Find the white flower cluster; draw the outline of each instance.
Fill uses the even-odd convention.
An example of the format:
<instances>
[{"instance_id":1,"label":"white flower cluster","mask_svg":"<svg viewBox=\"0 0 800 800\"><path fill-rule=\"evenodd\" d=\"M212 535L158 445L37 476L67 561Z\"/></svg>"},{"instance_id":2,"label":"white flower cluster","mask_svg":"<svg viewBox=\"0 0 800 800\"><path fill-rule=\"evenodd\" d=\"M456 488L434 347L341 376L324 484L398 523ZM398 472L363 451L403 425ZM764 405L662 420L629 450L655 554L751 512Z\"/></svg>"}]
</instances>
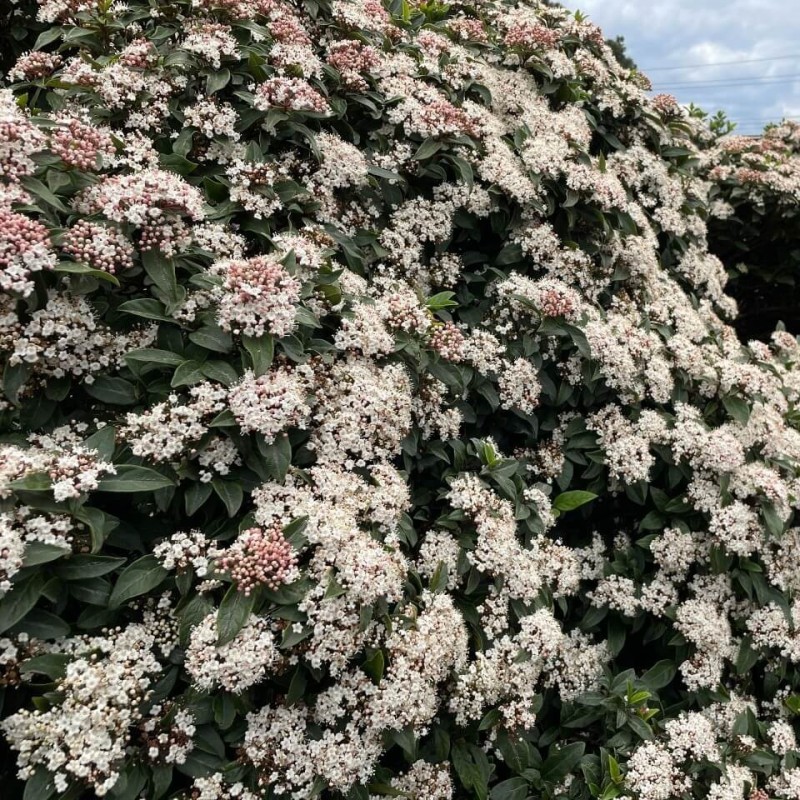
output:
<instances>
[{"instance_id":1,"label":"white flower cluster","mask_svg":"<svg viewBox=\"0 0 800 800\"><path fill-rule=\"evenodd\" d=\"M504 726L511 730L529 730L535 723L537 717L531 706L542 686L556 686L565 700L592 689L601 677L603 664L609 657L605 644L592 644L589 638L575 632L567 636L550 611L543 609L520 619L520 632L514 636L507 634L498 637L484 653L479 653L459 676L449 705L462 726L481 718L487 706L498 708L502 714Z\"/></svg>"},{"instance_id":2,"label":"white flower cluster","mask_svg":"<svg viewBox=\"0 0 800 800\"><path fill-rule=\"evenodd\" d=\"M41 514L26 506L17 506L13 512L0 513L0 597L11 589L11 579L23 565L26 547L31 543L37 542L60 549L66 554L71 551L72 533L75 524L69 516L61 514Z\"/></svg>"},{"instance_id":3,"label":"white flower cluster","mask_svg":"<svg viewBox=\"0 0 800 800\"><path fill-rule=\"evenodd\" d=\"M186 650L185 666L195 686L202 691L210 691L218 686L227 691L239 693L262 680L268 672L278 670L286 663L277 648L273 623L263 618L252 616L233 639L221 645L217 643L220 634L217 623L218 615L216 611L206 616L201 623L192 628L190 640Z\"/></svg>"},{"instance_id":4,"label":"white flower cluster","mask_svg":"<svg viewBox=\"0 0 800 800\"><path fill-rule=\"evenodd\" d=\"M193 569L197 577L205 577L213 567L213 563L222 551L199 530L193 530L188 532L177 532L168 539L156 545L153 550L154 555L165 569L179 571L189 569Z\"/></svg>"},{"instance_id":5,"label":"white flower cluster","mask_svg":"<svg viewBox=\"0 0 800 800\"><path fill-rule=\"evenodd\" d=\"M262 784L297 800L306 797L316 777L322 777L333 788L346 793L355 782L364 783L369 777L384 748L383 731L412 725L423 732L437 711L442 697L438 688L452 670L464 668L467 654L467 637L463 621L448 596L426 593L421 597L424 608L417 617L413 628L397 631L384 642L390 666L378 687L362 672L349 670L334 686L320 693L312 710L301 706L281 707L266 706L248 715L248 728L245 737L245 754L259 773ZM410 783L428 781L446 791L444 780L420 767L409 778ZM308 728L310 722L316 723L323 735L311 737Z\"/></svg>"},{"instance_id":6,"label":"white flower cluster","mask_svg":"<svg viewBox=\"0 0 800 800\"><path fill-rule=\"evenodd\" d=\"M95 374L105 370L113 371L122 366L124 354L135 349L149 346L155 338L156 327L152 325L123 333L112 330L98 321L95 311L84 297L51 291L46 304L32 313L25 322L20 322L13 310L13 298L9 295L0 296L0 349L9 354L8 363L12 365L26 364L34 376L60 378L71 375L91 384ZM31 381L23 387L25 392L32 392Z\"/></svg>"},{"instance_id":7,"label":"white flower cluster","mask_svg":"<svg viewBox=\"0 0 800 800\"><path fill-rule=\"evenodd\" d=\"M366 462L392 456L397 452L400 443L411 427L411 387L407 372L401 364L377 365L372 361L353 357L338 362L328 371L318 374L312 418L315 424L312 430L311 443L320 462L341 462L343 452L353 455L344 462L346 467L363 466Z\"/></svg>"},{"instance_id":8,"label":"white flower cluster","mask_svg":"<svg viewBox=\"0 0 800 800\"><path fill-rule=\"evenodd\" d=\"M173 461L190 454L192 444L200 440L208 430L208 424L214 416L226 408L227 390L217 385L206 382L190 387L187 399L175 394L171 394L166 401L154 405L142 413L131 412L126 417L126 425L120 429L120 435L130 446L135 455L151 458L156 461Z\"/></svg>"},{"instance_id":9,"label":"white flower cluster","mask_svg":"<svg viewBox=\"0 0 800 800\"><path fill-rule=\"evenodd\" d=\"M484 573L503 579L503 592L509 597L523 600L535 597L543 585L550 584L557 594L571 594L577 590L580 579L580 567L576 551L543 537L533 540L527 549L518 540L514 508L512 504L499 498L475 474L464 474L452 481L448 498L454 507L462 509L474 521L478 534L475 548L467 553L468 560Z\"/></svg>"},{"instance_id":10,"label":"white flower cluster","mask_svg":"<svg viewBox=\"0 0 800 800\"><path fill-rule=\"evenodd\" d=\"M263 435L267 443L272 443L281 432L292 427L304 427L311 413L311 408L308 404L309 382L306 373L301 369L276 368L265 374L256 377L252 371L246 372L240 381L231 388L228 399L228 404L242 431L246 433L255 431Z\"/></svg>"},{"instance_id":11,"label":"white flower cluster","mask_svg":"<svg viewBox=\"0 0 800 800\"><path fill-rule=\"evenodd\" d=\"M651 634L675 662L676 678L660 698L667 718L618 714L606 740L594 736L613 714L580 730L536 731L538 750L573 739L630 757L614 790L642 800L800 798L790 669L800 662L800 529L791 516L800 509L800 344L786 331L744 347L725 320L735 313L723 265L709 250L708 214L730 213L695 166L703 123L666 96L649 97L647 78L618 64L595 25L550 3L221 0L103 5L75 0L44 0L39 18L62 25L68 40L22 56L11 74L49 89L22 97L0 88L0 349L7 365L0 411L10 422L0 453L0 599L9 603L39 557L55 557L53 582L0 644L0 684L27 683L24 660L40 653L70 658L56 691L1 723L26 779L43 765L64 788L104 796L133 761L192 775L163 793L198 800L384 792L431 800L471 794L465 770L429 762L430 746L461 738L496 769L480 796L495 795L508 770L491 745L532 732L542 697L565 713L615 691L615 672ZM800 169L788 153L800 130L788 124L758 143L733 137L713 146L712 180L740 181L755 200L770 186L797 205ZM154 462L175 489L112 495L126 480L86 439L104 429L120 463ZM110 610L70 616L86 597L126 595L142 551L151 578L180 591L171 597L160 583ZM31 637L18 629L44 630L53 608L81 632L110 619L143 620L101 636ZM586 761L540 794L579 796L593 762ZM200 778L191 748L211 743L233 762ZM421 746L397 774L395 740ZM87 552L111 522L120 519L99 555ZM73 581L82 561L108 573ZM770 698L740 699L741 686ZM754 654L752 676L738 668Z\"/></svg>"},{"instance_id":12,"label":"white flower cluster","mask_svg":"<svg viewBox=\"0 0 800 800\"><path fill-rule=\"evenodd\" d=\"M159 703L150 708L148 717L140 723L139 729L148 757L152 762L168 764L183 764L194 747L193 737L196 731L195 719L192 713L185 709L165 709Z\"/></svg>"},{"instance_id":13,"label":"white flower cluster","mask_svg":"<svg viewBox=\"0 0 800 800\"><path fill-rule=\"evenodd\" d=\"M115 474L116 470L113 464L100 458L97 451L84 446L78 432L66 426L52 430L50 434L31 435L30 446L0 445L2 464L0 471L0 496L8 496L11 482L30 476L44 474L49 478L55 501L62 501L79 497L84 493L97 489L102 476Z\"/></svg>"},{"instance_id":14,"label":"white flower cluster","mask_svg":"<svg viewBox=\"0 0 800 800\"><path fill-rule=\"evenodd\" d=\"M22 710L0 723L6 737L19 754L20 777L30 778L37 766L43 766L53 774L56 788L63 793L73 779L81 779L90 785L98 796L105 796L117 781L128 744L129 729L142 718L141 706L162 668L152 652L154 637L145 624L133 624L120 631L93 641L90 648L101 652L78 657L68 664L65 677L58 685L64 700L44 711Z\"/></svg>"}]
</instances>

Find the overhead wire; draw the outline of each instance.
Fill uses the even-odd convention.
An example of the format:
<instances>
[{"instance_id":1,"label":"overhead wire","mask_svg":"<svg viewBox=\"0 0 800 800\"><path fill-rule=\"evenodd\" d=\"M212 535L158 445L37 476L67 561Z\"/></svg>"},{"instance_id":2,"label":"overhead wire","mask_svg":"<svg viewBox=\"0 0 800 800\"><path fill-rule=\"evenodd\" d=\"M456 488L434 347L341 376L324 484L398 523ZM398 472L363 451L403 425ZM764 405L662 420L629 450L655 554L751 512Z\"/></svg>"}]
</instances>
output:
<instances>
[{"instance_id":1,"label":"overhead wire","mask_svg":"<svg viewBox=\"0 0 800 800\"><path fill-rule=\"evenodd\" d=\"M800 73L794 73L790 74L782 74L771 76L746 76L732 77L699 81L687 81L679 83L657 83L662 88L690 88L700 86L726 84L748 84L752 83L756 84L767 82L787 81L800 79Z\"/></svg>"},{"instance_id":2,"label":"overhead wire","mask_svg":"<svg viewBox=\"0 0 800 800\"><path fill-rule=\"evenodd\" d=\"M695 81L688 81L686 77L676 76L671 80L678 82L669 83L669 78L663 78L664 84L656 80L653 91L681 91L689 89L706 93L730 88L763 87L792 83L800 80L800 73L747 77L743 76ZM718 67L792 60L800 60L800 54L793 54L767 57L689 64L677 66L665 65L640 68L646 74L653 72L678 72L690 70L706 69ZM747 129L760 129L769 122L779 123L779 119L750 117L730 120L736 123L740 131ZM783 117L782 119L800 121L800 117Z\"/></svg>"},{"instance_id":3,"label":"overhead wire","mask_svg":"<svg viewBox=\"0 0 800 800\"><path fill-rule=\"evenodd\" d=\"M793 59L800 59L800 54L789 55L750 59L741 59L732 61L710 62L678 66L667 66L645 67L640 68L642 72L667 71L672 71L715 67L718 66L735 65L749 63L756 63L769 61Z\"/></svg>"}]
</instances>

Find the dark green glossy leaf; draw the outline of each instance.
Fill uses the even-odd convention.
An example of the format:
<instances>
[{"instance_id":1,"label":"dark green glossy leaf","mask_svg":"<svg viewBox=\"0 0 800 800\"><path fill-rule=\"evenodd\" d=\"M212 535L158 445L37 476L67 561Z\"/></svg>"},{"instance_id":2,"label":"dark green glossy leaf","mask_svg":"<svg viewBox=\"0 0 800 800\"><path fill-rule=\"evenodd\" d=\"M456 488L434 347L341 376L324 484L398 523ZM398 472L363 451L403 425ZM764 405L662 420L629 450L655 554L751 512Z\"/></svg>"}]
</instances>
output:
<instances>
[{"instance_id":1,"label":"dark green glossy leaf","mask_svg":"<svg viewBox=\"0 0 800 800\"><path fill-rule=\"evenodd\" d=\"M154 555L148 554L129 565L120 575L115 584L109 599L109 608L118 608L129 600L153 590L165 580L169 573L157 560Z\"/></svg>"}]
</instances>

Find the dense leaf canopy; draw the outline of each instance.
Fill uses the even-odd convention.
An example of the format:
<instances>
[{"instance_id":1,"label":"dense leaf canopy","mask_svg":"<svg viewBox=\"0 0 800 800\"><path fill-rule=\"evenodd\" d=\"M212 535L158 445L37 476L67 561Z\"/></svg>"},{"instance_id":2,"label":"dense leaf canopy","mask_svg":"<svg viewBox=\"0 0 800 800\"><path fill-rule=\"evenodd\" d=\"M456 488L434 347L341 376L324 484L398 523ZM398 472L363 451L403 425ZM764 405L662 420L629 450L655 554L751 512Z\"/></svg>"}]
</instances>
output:
<instances>
[{"instance_id":1,"label":"dense leaf canopy","mask_svg":"<svg viewBox=\"0 0 800 800\"><path fill-rule=\"evenodd\" d=\"M786 332L741 344L725 266L709 249L708 226L730 217L743 176L719 172L730 152L703 121L666 96L649 97L647 78L619 63L597 27L557 5L486 0L470 3L297 0L42 0L35 48L16 59L0 92L0 423L0 765L3 797L216 800L270 798L556 799L800 798L795 732L800 648L800 527L799 344Z\"/></svg>"}]
</instances>

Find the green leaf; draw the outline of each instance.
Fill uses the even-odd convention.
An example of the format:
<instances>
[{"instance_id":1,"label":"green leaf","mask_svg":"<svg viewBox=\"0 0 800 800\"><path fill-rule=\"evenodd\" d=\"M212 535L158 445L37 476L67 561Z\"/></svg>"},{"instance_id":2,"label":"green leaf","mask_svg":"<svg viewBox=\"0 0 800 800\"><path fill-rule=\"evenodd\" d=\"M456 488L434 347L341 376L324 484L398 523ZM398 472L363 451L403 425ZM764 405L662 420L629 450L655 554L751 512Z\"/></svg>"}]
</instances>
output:
<instances>
[{"instance_id":1,"label":"green leaf","mask_svg":"<svg viewBox=\"0 0 800 800\"><path fill-rule=\"evenodd\" d=\"M61 38L63 34L63 28L57 26L47 27L47 29L39 34L32 48L34 51L43 49L48 45Z\"/></svg>"},{"instance_id":2,"label":"green leaf","mask_svg":"<svg viewBox=\"0 0 800 800\"><path fill-rule=\"evenodd\" d=\"M553 507L558 510L564 512L576 509L583 505L592 501L598 497L592 492L577 490L562 493L556 497L553 503Z\"/></svg>"},{"instance_id":3,"label":"green leaf","mask_svg":"<svg viewBox=\"0 0 800 800\"><path fill-rule=\"evenodd\" d=\"M105 425L87 438L84 442L85 447L92 450L96 450L104 460L111 461L115 450L116 430L113 425Z\"/></svg>"},{"instance_id":4,"label":"green leaf","mask_svg":"<svg viewBox=\"0 0 800 800\"><path fill-rule=\"evenodd\" d=\"M70 596L74 597L77 601L90 605L101 606L104 610L107 606L112 587L111 581L104 577L97 577L84 580L76 581L71 582L68 588Z\"/></svg>"},{"instance_id":5,"label":"green leaf","mask_svg":"<svg viewBox=\"0 0 800 800\"><path fill-rule=\"evenodd\" d=\"M43 767L37 767L31 777L26 781L22 800L49 800L56 792L52 774Z\"/></svg>"},{"instance_id":6,"label":"green leaf","mask_svg":"<svg viewBox=\"0 0 800 800\"><path fill-rule=\"evenodd\" d=\"M215 477L212 481L213 490L223 502L225 504L229 517L234 517L242 504L244 496L243 490L240 484L232 481L226 481Z\"/></svg>"},{"instance_id":7,"label":"green leaf","mask_svg":"<svg viewBox=\"0 0 800 800\"><path fill-rule=\"evenodd\" d=\"M178 354L168 350L149 348L143 348L130 351L124 355L125 360L134 362L151 363L173 366L179 366L185 361L184 357Z\"/></svg>"},{"instance_id":8,"label":"green leaf","mask_svg":"<svg viewBox=\"0 0 800 800\"><path fill-rule=\"evenodd\" d=\"M229 332L223 331L218 325L206 325L196 331L191 332L188 337L192 342L204 348L215 352L226 353L230 352L233 348L233 340Z\"/></svg>"},{"instance_id":9,"label":"green leaf","mask_svg":"<svg viewBox=\"0 0 800 800\"><path fill-rule=\"evenodd\" d=\"M191 629L200 623L213 609L212 601L205 595L197 594L192 597L188 601L177 614L179 621L179 635L181 644L185 645L188 640Z\"/></svg>"},{"instance_id":10,"label":"green leaf","mask_svg":"<svg viewBox=\"0 0 800 800\"><path fill-rule=\"evenodd\" d=\"M54 272L62 273L86 275L112 284L116 286L120 286L119 280L112 274L104 270L94 269L84 264L72 262L61 262L54 268Z\"/></svg>"},{"instance_id":11,"label":"green leaf","mask_svg":"<svg viewBox=\"0 0 800 800\"><path fill-rule=\"evenodd\" d=\"M209 428L220 427L235 427L237 424L236 419L230 409L225 409L215 416L208 425Z\"/></svg>"},{"instance_id":12,"label":"green leaf","mask_svg":"<svg viewBox=\"0 0 800 800\"><path fill-rule=\"evenodd\" d=\"M432 593L440 593L446 589L449 577L449 571L447 566L444 562L440 561L437 566L429 582L429 588Z\"/></svg>"},{"instance_id":13,"label":"green leaf","mask_svg":"<svg viewBox=\"0 0 800 800\"><path fill-rule=\"evenodd\" d=\"M173 141L172 146L173 153L183 157L187 156L192 147L194 133L192 129L187 126L182 129L178 135Z\"/></svg>"},{"instance_id":14,"label":"green leaf","mask_svg":"<svg viewBox=\"0 0 800 800\"><path fill-rule=\"evenodd\" d=\"M609 774L612 780L616 783L621 783L623 778L621 770L617 761L613 756L609 755L608 758L608 764Z\"/></svg>"},{"instance_id":15,"label":"green leaf","mask_svg":"<svg viewBox=\"0 0 800 800\"><path fill-rule=\"evenodd\" d=\"M292 450L288 435L284 434L279 436L273 444L267 444L259 437L258 444L259 451L263 457L268 471L271 477L278 482L282 482L288 471L291 462Z\"/></svg>"},{"instance_id":16,"label":"green leaf","mask_svg":"<svg viewBox=\"0 0 800 800\"><path fill-rule=\"evenodd\" d=\"M37 472L32 472L19 479L10 482L9 486L16 491L33 491L37 492L44 491L48 491L52 486L52 480L48 474Z\"/></svg>"},{"instance_id":17,"label":"green leaf","mask_svg":"<svg viewBox=\"0 0 800 800\"><path fill-rule=\"evenodd\" d=\"M296 631L294 625L289 625L284 629L279 647L282 649L289 649L294 648L298 644L311 636L312 629L305 626Z\"/></svg>"},{"instance_id":18,"label":"green leaf","mask_svg":"<svg viewBox=\"0 0 800 800\"><path fill-rule=\"evenodd\" d=\"M203 363L201 371L203 375L228 387L232 385L238 381L240 376L232 366L227 362L216 360L210 360Z\"/></svg>"},{"instance_id":19,"label":"green leaf","mask_svg":"<svg viewBox=\"0 0 800 800\"><path fill-rule=\"evenodd\" d=\"M172 765L163 764L159 765L154 765L151 767L152 777L152 800L159 800L168 792L173 779L173 769Z\"/></svg>"},{"instance_id":20,"label":"green leaf","mask_svg":"<svg viewBox=\"0 0 800 800\"><path fill-rule=\"evenodd\" d=\"M231 79L231 73L227 68L223 68L207 76L206 85L206 91L208 95L212 95L227 86Z\"/></svg>"},{"instance_id":21,"label":"green leaf","mask_svg":"<svg viewBox=\"0 0 800 800\"><path fill-rule=\"evenodd\" d=\"M451 749L451 761L458 777L464 788L473 792L472 796L478 800L488 800L488 780L491 774L491 768L485 753L478 747L459 740Z\"/></svg>"},{"instance_id":22,"label":"green leaf","mask_svg":"<svg viewBox=\"0 0 800 800\"><path fill-rule=\"evenodd\" d=\"M787 697L784 701L785 704L794 715L800 715L800 695L794 694Z\"/></svg>"},{"instance_id":23,"label":"green leaf","mask_svg":"<svg viewBox=\"0 0 800 800\"><path fill-rule=\"evenodd\" d=\"M116 557L101 555L77 554L61 561L53 568L54 573L59 577L67 581L87 579L106 575L125 563L126 559L122 557Z\"/></svg>"},{"instance_id":24,"label":"green leaf","mask_svg":"<svg viewBox=\"0 0 800 800\"><path fill-rule=\"evenodd\" d=\"M458 303L452 299L455 295L455 293L451 291L445 291L431 296L426 302L426 307L433 312L446 308L458 306Z\"/></svg>"},{"instance_id":25,"label":"green leaf","mask_svg":"<svg viewBox=\"0 0 800 800\"><path fill-rule=\"evenodd\" d=\"M8 399L14 404L18 404L18 397L20 389L24 386L31 374L31 369L30 365L23 363L13 365L6 361L3 373L3 390Z\"/></svg>"},{"instance_id":26,"label":"green leaf","mask_svg":"<svg viewBox=\"0 0 800 800\"><path fill-rule=\"evenodd\" d=\"M642 739L647 740L653 737L652 730L648 724L642 719L637 716L628 716L626 721L628 726Z\"/></svg>"},{"instance_id":27,"label":"green leaf","mask_svg":"<svg viewBox=\"0 0 800 800\"><path fill-rule=\"evenodd\" d=\"M365 673L370 676L375 684L379 685L383 676L385 667L385 658L382 650L379 649L365 661L362 667Z\"/></svg>"},{"instance_id":28,"label":"green leaf","mask_svg":"<svg viewBox=\"0 0 800 800\"><path fill-rule=\"evenodd\" d=\"M416 160L425 160L429 158L439 151L443 146L443 142L431 137L425 140L419 147L413 157Z\"/></svg>"},{"instance_id":29,"label":"green leaf","mask_svg":"<svg viewBox=\"0 0 800 800\"><path fill-rule=\"evenodd\" d=\"M296 335L290 335L279 340L280 346L288 358L298 363L304 363L308 357L302 341Z\"/></svg>"},{"instance_id":30,"label":"green leaf","mask_svg":"<svg viewBox=\"0 0 800 800\"><path fill-rule=\"evenodd\" d=\"M168 577L169 573L157 560L153 554L148 554L129 565L119 576L109 599L109 609L118 608L126 602L131 599L151 591L159 585Z\"/></svg>"},{"instance_id":31,"label":"green leaf","mask_svg":"<svg viewBox=\"0 0 800 800\"><path fill-rule=\"evenodd\" d=\"M185 511L188 516L192 516L208 499L211 495L213 491L212 487L207 483L196 482L191 484L184 494Z\"/></svg>"},{"instance_id":32,"label":"green leaf","mask_svg":"<svg viewBox=\"0 0 800 800\"><path fill-rule=\"evenodd\" d=\"M504 761L514 773L521 774L535 764L535 759L538 755L530 743L520 736L506 733L501 733L498 737L497 744Z\"/></svg>"},{"instance_id":33,"label":"green leaf","mask_svg":"<svg viewBox=\"0 0 800 800\"><path fill-rule=\"evenodd\" d=\"M41 595L45 585L45 577L41 572L31 576L23 582L13 585L11 590L0 601L0 633L4 632L23 618L35 606Z\"/></svg>"},{"instance_id":34,"label":"green leaf","mask_svg":"<svg viewBox=\"0 0 800 800\"><path fill-rule=\"evenodd\" d=\"M751 407L746 401L733 395L729 395L722 398L723 405L731 418L742 424L747 424L750 416Z\"/></svg>"},{"instance_id":35,"label":"green leaf","mask_svg":"<svg viewBox=\"0 0 800 800\"><path fill-rule=\"evenodd\" d=\"M31 176L24 176L20 181L23 187L32 195L46 204L65 214L69 214L70 210L64 204L43 182Z\"/></svg>"},{"instance_id":36,"label":"green leaf","mask_svg":"<svg viewBox=\"0 0 800 800\"><path fill-rule=\"evenodd\" d=\"M247 336L242 336L242 342L246 350L249 355L253 371L256 376L260 376L268 371L272 363L274 356L274 338L268 334L258 338Z\"/></svg>"},{"instance_id":37,"label":"green leaf","mask_svg":"<svg viewBox=\"0 0 800 800\"><path fill-rule=\"evenodd\" d=\"M51 544L34 540L28 543L25 550L23 564L24 567L36 566L56 560L70 553L71 549L69 545L59 545Z\"/></svg>"},{"instance_id":38,"label":"green leaf","mask_svg":"<svg viewBox=\"0 0 800 800\"><path fill-rule=\"evenodd\" d=\"M560 782L575 769L583 756L585 749L585 743L578 742L559 748L555 748L543 763L541 770L541 776L544 781L555 784Z\"/></svg>"},{"instance_id":39,"label":"green leaf","mask_svg":"<svg viewBox=\"0 0 800 800\"><path fill-rule=\"evenodd\" d=\"M521 777L514 777L500 783L493 787L490 796L491 800L527 800L529 786L527 781Z\"/></svg>"},{"instance_id":40,"label":"green leaf","mask_svg":"<svg viewBox=\"0 0 800 800\"><path fill-rule=\"evenodd\" d=\"M768 502L764 502L761 508L761 512L768 532L775 538L780 538L783 534L785 527L785 523L778 513L774 505Z\"/></svg>"},{"instance_id":41,"label":"green leaf","mask_svg":"<svg viewBox=\"0 0 800 800\"><path fill-rule=\"evenodd\" d=\"M104 543L112 531L120 525L119 519L97 508L86 506L82 506L73 513L75 518L85 523L89 527L92 547L92 553L96 553L100 551Z\"/></svg>"},{"instance_id":42,"label":"green leaf","mask_svg":"<svg viewBox=\"0 0 800 800\"><path fill-rule=\"evenodd\" d=\"M43 640L64 638L70 634L71 630L70 625L58 616L54 614L39 608L34 608L19 621L13 629L15 633L24 632L32 637Z\"/></svg>"},{"instance_id":43,"label":"green leaf","mask_svg":"<svg viewBox=\"0 0 800 800\"><path fill-rule=\"evenodd\" d=\"M170 387L177 388L186 385L191 385L202 382L206 377L203 368L203 363L195 360L186 360L175 371L172 379L170 383Z\"/></svg>"},{"instance_id":44,"label":"green leaf","mask_svg":"<svg viewBox=\"0 0 800 800\"><path fill-rule=\"evenodd\" d=\"M371 166L367 169L369 174L389 181L392 183L404 183L405 179L398 173L382 167L375 166Z\"/></svg>"},{"instance_id":45,"label":"green leaf","mask_svg":"<svg viewBox=\"0 0 800 800\"><path fill-rule=\"evenodd\" d=\"M148 276L168 300L172 303L178 302L180 298L179 294L174 261L170 258L165 257L161 252L155 249L151 249L141 253L140 258L144 269Z\"/></svg>"},{"instance_id":46,"label":"green leaf","mask_svg":"<svg viewBox=\"0 0 800 800\"><path fill-rule=\"evenodd\" d=\"M72 656L64 653L50 653L44 655L38 656L25 660L22 664L23 671L46 675L54 680L64 677L66 671L66 667L72 659Z\"/></svg>"},{"instance_id":47,"label":"green leaf","mask_svg":"<svg viewBox=\"0 0 800 800\"><path fill-rule=\"evenodd\" d=\"M131 405L137 402L138 397L135 385L126 379L104 375L100 375L90 384L85 382L84 389L90 396L104 403L116 405Z\"/></svg>"},{"instance_id":48,"label":"green leaf","mask_svg":"<svg viewBox=\"0 0 800 800\"><path fill-rule=\"evenodd\" d=\"M246 595L239 591L234 584L227 591L220 605L217 618L218 644L220 646L232 641L249 619L255 603L255 594Z\"/></svg>"},{"instance_id":49,"label":"green leaf","mask_svg":"<svg viewBox=\"0 0 800 800\"><path fill-rule=\"evenodd\" d=\"M650 689L660 689L670 684L674 678L677 670L676 666L671 660L662 660L646 671L642 677L642 682Z\"/></svg>"},{"instance_id":50,"label":"green leaf","mask_svg":"<svg viewBox=\"0 0 800 800\"><path fill-rule=\"evenodd\" d=\"M174 485L174 481L161 473L151 468L137 465L122 464L116 466L116 474L100 480L96 491L124 493L154 491Z\"/></svg>"},{"instance_id":51,"label":"green leaf","mask_svg":"<svg viewBox=\"0 0 800 800\"><path fill-rule=\"evenodd\" d=\"M759 660L759 652L752 647L752 639L748 636L743 636L741 644L737 656L735 665L737 673L741 675L748 674Z\"/></svg>"},{"instance_id":52,"label":"green leaf","mask_svg":"<svg viewBox=\"0 0 800 800\"><path fill-rule=\"evenodd\" d=\"M161 321L175 323L174 319L166 314L163 304L157 300L152 298L142 298L140 299L132 300L122 303L119 307L119 311L136 316L144 318L151 321Z\"/></svg>"},{"instance_id":53,"label":"green leaf","mask_svg":"<svg viewBox=\"0 0 800 800\"><path fill-rule=\"evenodd\" d=\"M286 695L286 704L292 705L303 699L307 685L307 678L305 669L299 664L295 670Z\"/></svg>"}]
</instances>

